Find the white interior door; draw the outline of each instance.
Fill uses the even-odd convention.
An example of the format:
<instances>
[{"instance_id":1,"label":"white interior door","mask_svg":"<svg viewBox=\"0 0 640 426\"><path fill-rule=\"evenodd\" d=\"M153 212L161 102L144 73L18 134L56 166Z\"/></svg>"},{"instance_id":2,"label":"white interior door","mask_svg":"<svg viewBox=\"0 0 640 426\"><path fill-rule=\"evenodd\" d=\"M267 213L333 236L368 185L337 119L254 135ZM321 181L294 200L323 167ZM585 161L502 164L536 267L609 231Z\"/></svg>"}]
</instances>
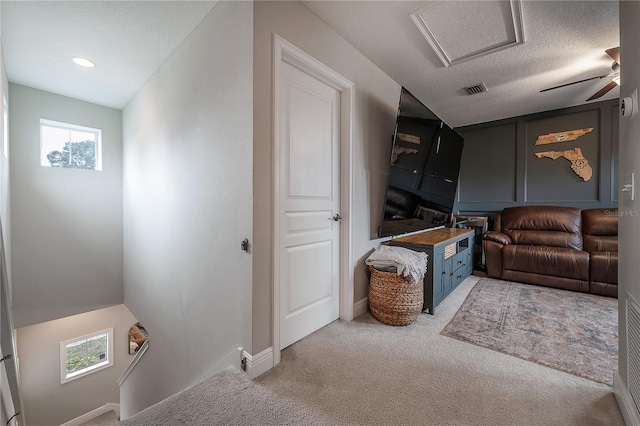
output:
<instances>
[{"instance_id":1,"label":"white interior door","mask_svg":"<svg viewBox=\"0 0 640 426\"><path fill-rule=\"evenodd\" d=\"M280 350L286 347L339 317L339 295L340 221L331 219L339 213L340 92L315 78L284 62L280 73L279 156L280 169L279 183L280 204L279 219L279 265L280 321Z\"/></svg>"}]
</instances>

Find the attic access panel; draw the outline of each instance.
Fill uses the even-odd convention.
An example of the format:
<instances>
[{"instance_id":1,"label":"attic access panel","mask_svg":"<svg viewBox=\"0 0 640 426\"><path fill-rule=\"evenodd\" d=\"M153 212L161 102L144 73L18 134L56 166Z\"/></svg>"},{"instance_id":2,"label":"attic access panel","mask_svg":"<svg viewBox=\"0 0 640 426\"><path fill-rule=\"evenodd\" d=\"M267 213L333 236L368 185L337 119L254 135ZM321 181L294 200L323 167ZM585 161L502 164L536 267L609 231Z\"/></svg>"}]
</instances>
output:
<instances>
[{"instance_id":1,"label":"attic access panel","mask_svg":"<svg viewBox=\"0 0 640 426\"><path fill-rule=\"evenodd\" d=\"M524 33L520 0L508 1L471 1L467 2L449 1L431 1L409 16L413 21L445 66L483 56L493 52L518 45L524 42Z\"/></svg>"}]
</instances>

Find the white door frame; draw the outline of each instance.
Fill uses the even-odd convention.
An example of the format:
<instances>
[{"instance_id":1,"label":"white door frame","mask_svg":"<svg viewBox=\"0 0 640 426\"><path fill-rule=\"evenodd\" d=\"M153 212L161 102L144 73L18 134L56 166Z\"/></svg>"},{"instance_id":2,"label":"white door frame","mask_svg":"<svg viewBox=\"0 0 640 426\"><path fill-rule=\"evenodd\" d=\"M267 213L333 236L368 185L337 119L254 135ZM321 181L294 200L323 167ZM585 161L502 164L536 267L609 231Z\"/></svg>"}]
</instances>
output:
<instances>
[{"instance_id":1,"label":"white door frame","mask_svg":"<svg viewBox=\"0 0 640 426\"><path fill-rule=\"evenodd\" d=\"M284 62L321 81L340 92L341 116L340 143L340 214L343 218L340 224L339 295L339 318L348 321L353 320L354 282L352 252L352 176L355 88L353 83L304 52L275 33L273 39L273 147L273 188L274 221L273 270L273 309L272 313L273 325L273 365L277 365L281 360L280 341L280 276L280 244L281 184L279 174L280 166L280 112L281 92L280 81L281 67Z\"/></svg>"}]
</instances>

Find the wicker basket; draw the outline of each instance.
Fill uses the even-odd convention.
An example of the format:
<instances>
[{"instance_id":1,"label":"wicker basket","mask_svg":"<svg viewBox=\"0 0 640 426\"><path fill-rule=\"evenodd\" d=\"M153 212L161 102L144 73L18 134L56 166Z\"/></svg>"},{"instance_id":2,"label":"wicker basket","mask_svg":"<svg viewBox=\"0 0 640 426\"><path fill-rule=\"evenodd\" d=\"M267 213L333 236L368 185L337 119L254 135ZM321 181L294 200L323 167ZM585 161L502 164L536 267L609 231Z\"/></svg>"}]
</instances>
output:
<instances>
[{"instance_id":1,"label":"wicker basket","mask_svg":"<svg viewBox=\"0 0 640 426\"><path fill-rule=\"evenodd\" d=\"M373 316L379 321L385 324L397 326L401 326L410 324L416 321L422 310L423 304L423 282L412 283L395 273L385 272L380 271L369 265L371 274L368 299L369 308Z\"/></svg>"}]
</instances>

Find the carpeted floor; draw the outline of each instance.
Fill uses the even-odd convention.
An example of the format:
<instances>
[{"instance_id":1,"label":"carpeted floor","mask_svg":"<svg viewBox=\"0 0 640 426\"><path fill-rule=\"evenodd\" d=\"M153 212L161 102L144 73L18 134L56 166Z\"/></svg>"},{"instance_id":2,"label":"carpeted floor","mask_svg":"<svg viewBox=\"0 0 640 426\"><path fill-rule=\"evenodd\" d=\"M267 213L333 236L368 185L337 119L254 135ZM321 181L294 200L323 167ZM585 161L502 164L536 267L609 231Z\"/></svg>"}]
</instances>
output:
<instances>
[{"instance_id":1,"label":"carpeted floor","mask_svg":"<svg viewBox=\"0 0 640 426\"><path fill-rule=\"evenodd\" d=\"M485 348L440 335L479 278L470 276L435 309L435 315L421 314L415 323L402 328L381 324L368 314L350 322L336 321L282 351L282 362L270 371L252 382L236 370L222 372L194 388L187 390L120 423L124 426L245 424L250 425L380 425L577 426L624 425L611 387Z\"/></svg>"},{"instance_id":2,"label":"carpeted floor","mask_svg":"<svg viewBox=\"0 0 640 426\"><path fill-rule=\"evenodd\" d=\"M231 425L328 425L319 416L287 399L279 397L260 386L255 385L244 373L230 366L201 383L196 385L144 410L129 418L118 423L121 426L175 426L179 425L192 426Z\"/></svg>"},{"instance_id":3,"label":"carpeted floor","mask_svg":"<svg viewBox=\"0 0 640 426\"><path fill-rule=\"evenodd\" d=\"M114 411L109 411L103 414L80 425L81 426L112 426L118 424L118 418Z\"/></svg>"},{"instance_id":4,"label":"carpeted floor","mask_svg":"<svg viewBox=\"0 0 640 426\"><path fill-rule=\"evenodd\" d=\"M614 396L609 386L569 374L492 350L440 335L479 278L470 276L435 309L435 315L421 314L415 324L403 327L386 326L367 314L351 322L336 321L282 351L282 362L268 373L256 379L257 383L277 395L325 416L332 425L422 425L587 426L624 424Z\"/></svg>"},{"instance_id":5,"label":"carpeted floor","mask_svg":"<svg viewBox=\"0 0 640 426\"><path fill-rule=\"evenodd\" d=\"M612 385L614 375L617 370L618 333L617 320L617 299L601 296L485 278L482 278L474 287L454 317L440 334L512 355L605 384Z\"/></svg>"}]
</instances>

